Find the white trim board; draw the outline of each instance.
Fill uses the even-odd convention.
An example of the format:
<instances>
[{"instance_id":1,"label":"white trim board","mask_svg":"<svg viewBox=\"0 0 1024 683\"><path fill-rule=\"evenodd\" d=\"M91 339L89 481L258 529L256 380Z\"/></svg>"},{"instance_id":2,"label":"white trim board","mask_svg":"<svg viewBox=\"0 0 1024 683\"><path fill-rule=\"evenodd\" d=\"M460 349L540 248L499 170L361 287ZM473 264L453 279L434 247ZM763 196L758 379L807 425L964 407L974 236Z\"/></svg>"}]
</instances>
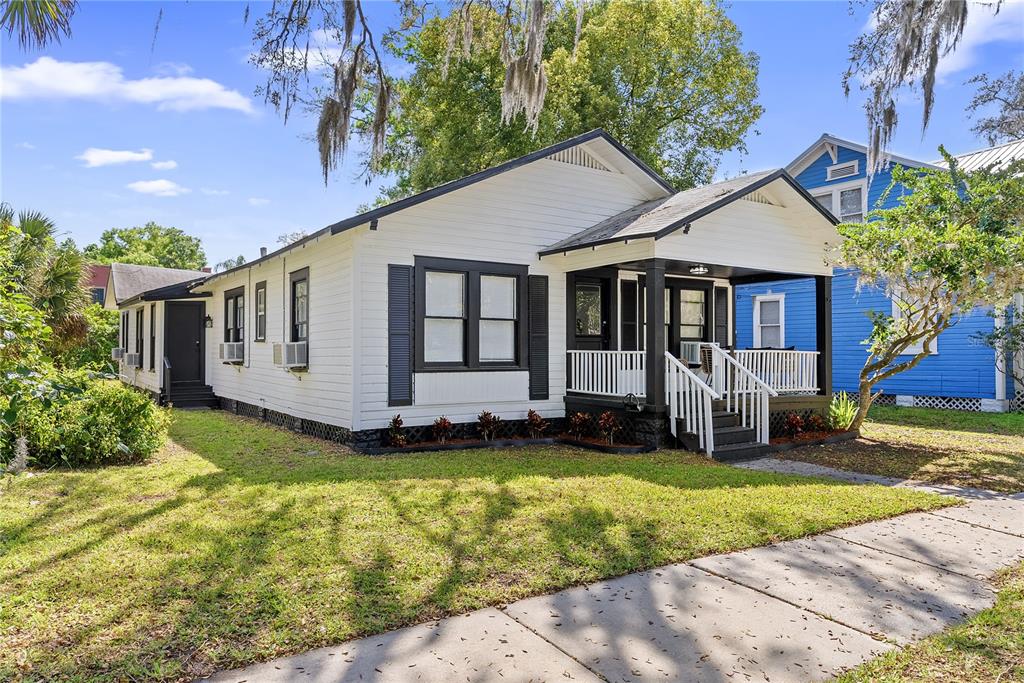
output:
<instances>
[{"instance_id":1,"label":"white trim board","mask_svg":"<svg viewBox=\"0 0 1024 683\"><path fill-rule=\"evenodd\" d=\"M774 294L755 295L752 299L753 307L753 346L756 348L763 348L762 339L762 325L760 321L761 312L760 305L763 302L774 301L779 301L779 316L780 338L779 348L786 348L785 325L785 293L776 293Z\"/></svg>"}]
</instances>

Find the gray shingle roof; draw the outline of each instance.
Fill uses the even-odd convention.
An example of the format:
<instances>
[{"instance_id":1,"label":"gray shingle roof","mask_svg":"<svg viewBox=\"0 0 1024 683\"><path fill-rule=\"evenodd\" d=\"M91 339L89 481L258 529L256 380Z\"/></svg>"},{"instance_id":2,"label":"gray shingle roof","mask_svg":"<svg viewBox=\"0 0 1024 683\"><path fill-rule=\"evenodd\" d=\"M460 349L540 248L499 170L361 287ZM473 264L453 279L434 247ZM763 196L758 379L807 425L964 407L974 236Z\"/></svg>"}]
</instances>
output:
<instances>
[{"instance_id":1,"label":"gray shingle roof","mask_svg":"<svg viewBox=\"0 0 1024 683\"><path fill-rule=\"evenodd\" d=\"M113 284L115 302L119 304L147 291L175 284L208 277L210 273L199 271L175 269L132 264L114 263L111 267L111 277Z\"/></svg>"},{"instance_id":2,"label":"gray shingle roof","mask_svg":"<svg viewBox=\"0 0 1024 683\"><path fill-rule=\"evenodd\" d=\"M642 204L622 212L546 248L542 253L551 253L614 240L655 236L658 232L671 226L683 224L703 210L733 195L739 197L746 193L752 186L774 174L780 174L782 170L773 169L745 175L733 179L694 188Z\"/></svg>"}]
</instances>

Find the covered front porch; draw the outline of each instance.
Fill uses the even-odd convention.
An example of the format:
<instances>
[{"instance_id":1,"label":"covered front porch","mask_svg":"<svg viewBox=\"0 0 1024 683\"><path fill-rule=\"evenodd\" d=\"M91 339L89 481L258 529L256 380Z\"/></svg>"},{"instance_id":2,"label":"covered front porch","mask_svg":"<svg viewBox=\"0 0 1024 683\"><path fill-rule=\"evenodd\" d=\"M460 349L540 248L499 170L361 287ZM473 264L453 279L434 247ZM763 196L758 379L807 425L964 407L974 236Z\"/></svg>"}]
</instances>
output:
<instances>
[{"instance_id":1,"label":"covered front porch","mask_svg":"<svg viewBox=\"0 0 1024 683\"><path fill-rule=\"evenodd\" d=\"M560 261L566 273L566 402L568 412L593 406L605 409L617 408L665 428L657 445L681 443L720 459L754 457L766 449L772 430L772 416L781 412L820 412L831 391L831 268L824 262L828 242L836 237L833 220L783 172L773 172L686 191L614 218L541 253L544 260ZM754 344L738 345L736 287L793 278L814 278L816 295L813 316L816 333L813 348L783 345L785 323L779 303L765 296L754 316Z\"/></svg>"}]
</instances>

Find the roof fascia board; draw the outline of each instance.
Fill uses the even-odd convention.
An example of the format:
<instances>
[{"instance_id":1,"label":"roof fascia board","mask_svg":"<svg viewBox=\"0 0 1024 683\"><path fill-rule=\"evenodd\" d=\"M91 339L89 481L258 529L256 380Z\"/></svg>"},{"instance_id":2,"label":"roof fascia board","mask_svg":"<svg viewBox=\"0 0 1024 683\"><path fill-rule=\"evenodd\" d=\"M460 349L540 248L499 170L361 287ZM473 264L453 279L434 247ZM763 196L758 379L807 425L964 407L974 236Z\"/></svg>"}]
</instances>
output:
<instances>
[{"instance_id":1,"label":"roof fascia board","mask_svg":"<svg viewBox=\"0 0 1024 683\"><path fill-rule=\"evenodd\" d=\"M867 155L867 147L862 144L836 137L826 133L806 149L784 168L791 176L797 176L822 154L826 152L825 145L831 144L847 148ZM912 159L886 152L885 157L888 162L910 167L935 169L940 168L932 163Z\"/></svg>"}]
</instances>

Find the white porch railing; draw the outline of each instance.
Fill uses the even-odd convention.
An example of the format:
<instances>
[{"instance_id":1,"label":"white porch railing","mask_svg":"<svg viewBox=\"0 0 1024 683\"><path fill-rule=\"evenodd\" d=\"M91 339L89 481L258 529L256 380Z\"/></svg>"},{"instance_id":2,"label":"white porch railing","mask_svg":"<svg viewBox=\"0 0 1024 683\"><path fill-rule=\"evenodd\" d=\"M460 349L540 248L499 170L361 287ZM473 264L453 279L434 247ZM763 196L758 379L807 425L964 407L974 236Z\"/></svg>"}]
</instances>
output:
<instances>
[{"instance_id":1,"label":"white porch railing","mask_svg":"<svg viewBox=\"0 0 1024 683\"><path fill-rule=\"evenodd\" d=\"M741 365L779 393L806 393L818 391L817 369L819 351L772 350L736 350L733 355Z\"/></svg>"},{"instance_id":2,"label":"white porch railing","mask_svg":"<svg viewBox=\"0 0 1024 683\"><path fill-rule=\"evenodd\" d=\"M755 430L758 440L765 444L769 443L769 397L778 396L778 392L746 368L729 354L717 346L709 344L703 348L710 349L712 355L711 364L710 384L714 391L719 394L726 403L725 410L739 414L742 427Z\"/></svg>"},{"instance_id":3,"label":"white porch railing","mask_svg":"<svg viewBox=\"0 0 1024 683\"><path fill-rule=\"evenodd\" d=\"M646 377L645 372L645 351L636 351L567 350L569 375L568 390L581 393L621 397L632 393L638 397L645 396Z\"/></svg>"},{"instance_id":4,"label":"white porch railing","mask_svg":"<svg viewBox=\"0 0 1024 683\"><path fill-rule=\"evenodd\" d=\"M677 436L677 420L682 422L682 427L685 432L697 435L700 447L710 457L714 451L714 433L712 400L720 400L720 395L670 353L666 352L666 391L670 422L670 430L673 436Z\"/></svg>"}]
</instances>

